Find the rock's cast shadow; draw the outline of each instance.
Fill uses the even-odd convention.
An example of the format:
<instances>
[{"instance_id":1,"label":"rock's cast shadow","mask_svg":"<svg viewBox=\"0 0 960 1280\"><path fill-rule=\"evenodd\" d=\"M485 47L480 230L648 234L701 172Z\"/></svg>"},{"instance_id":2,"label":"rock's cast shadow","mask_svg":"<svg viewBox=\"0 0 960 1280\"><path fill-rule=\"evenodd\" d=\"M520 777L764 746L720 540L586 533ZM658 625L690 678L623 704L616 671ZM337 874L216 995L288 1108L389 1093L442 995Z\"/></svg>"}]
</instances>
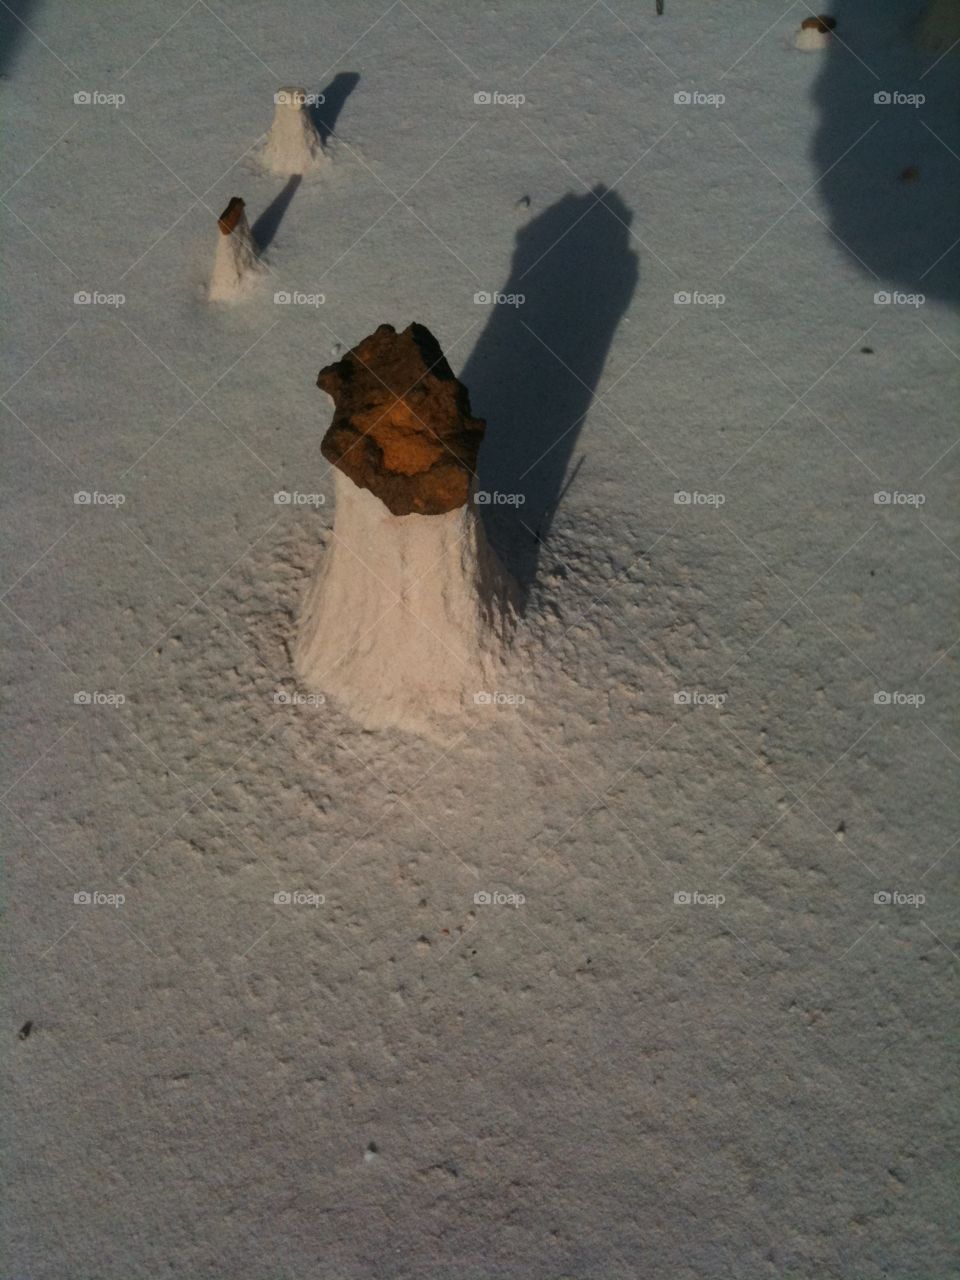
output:
<instances>
[{"instance_id":1,"label":"rock's cast shadow","mask_svg":"<svg viewBox=\"0 0 960 1280\"><path fill-rule=\"evenodd\" d=\"M821 116L811 153L817 172L825 175L807 199L822 212L846 251L879 292L890 288L955 302L960 298L960 245L949 251L960 235L957 212L957 157L960 153L960 115L957 111L955 87L960 61L960 46L939 60L942 49L918 47L918 39L925 12L933 8L927 0L844 0L834 38L823 52L796 56L823 58L823 68L813 95ZM944 34L946 44L960 36L960 21L951 36ZM925 101L911 106L910 95L923 95Z\"/></svg>"},{"instance_id":2,"label":"rock's cast shadow","mask_svg":"<svg viewBox=\"0 0 960 1280\"><path fill-rule=\"evenodd\" d=\"M251 228L252 235L261 252L267 249L273 240L287 209L303 180L302 175L297 174L291 176L278 194L257 219Z\"/></svg>"},{"instance_id":3,"label":"rock's cast shadow","mask_svg":"<svg viewBox=\"0 0 960 1280\"><path fill-rule=\"evenodd\" d=\"M476 493L491 495L482 513L491 539L519 581L525 603L536 575L540 553L560 500L581 463L570 466L580 429L588 412L617 326L638 284L638 261L629 244L630 209L616 194L598 185L592 193L565 196L526 224L517 234L512 266L498 301L486 304L490 317L460 376L469 391L473 412L488 422L478 462Z\"/></svg>"},{"instance_id":4,"label":"rock's cast shadow","mask_svg":"<svg viewBox=\"0 0 960 1280\"><path fill-rule=\"evenodd\" d=\"M342 72L337 74L327 87L321 92L322 102L310 103L307 108L324 145L333 134L337 120L347 99L359 82L361 76L355 72Z\"/></svg>"},{"instance_id":5,"label":"rock's cast shadow","mask_svg":"<svg viewBox=\"0 0 960 1280\"><path fill-rule=\"evenodd\" d=\"M0 4L0 73L5 74L9 71L16 59L19 44L28 33L27 23L31 23L35 0L9 0L9 3Z\"/></svg>"}]
</instances>

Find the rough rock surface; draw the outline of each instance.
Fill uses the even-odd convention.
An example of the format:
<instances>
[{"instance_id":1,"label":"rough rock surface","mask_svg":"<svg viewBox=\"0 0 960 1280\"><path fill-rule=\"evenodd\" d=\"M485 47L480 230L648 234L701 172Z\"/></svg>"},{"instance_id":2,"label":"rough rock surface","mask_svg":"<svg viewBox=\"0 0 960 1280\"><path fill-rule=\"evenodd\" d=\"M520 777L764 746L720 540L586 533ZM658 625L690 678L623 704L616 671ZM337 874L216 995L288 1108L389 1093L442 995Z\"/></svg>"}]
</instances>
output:
<instances>
[{"instance_id":1,"label":"rough rock surface","mask_svg":"<svg viewBox=\"0 0 960 1280\"><path fill-rule=\"evenodd\" d=\"M360 487L373 491L394 515L442 515L466 503L485 423L471 415L468 391L452 372L436 339L425 326L413 323L400 333L385 323L336 363L321 370L317 382L336 402L335 416L322 442L322 454Z\"/></svg>"},{"instance_id":2,"label":"rough rock surface","mask_svg":"<svg viewBox=\"0 0 960 1280\"><path fill-rule=\"evenodd\" d=\"M230 200L224 211L220 216L218 220L219 229L224 236L228 236L234 231L245 211L245 203L241 197L233 196Z\"/></svg>"}]
</instances>

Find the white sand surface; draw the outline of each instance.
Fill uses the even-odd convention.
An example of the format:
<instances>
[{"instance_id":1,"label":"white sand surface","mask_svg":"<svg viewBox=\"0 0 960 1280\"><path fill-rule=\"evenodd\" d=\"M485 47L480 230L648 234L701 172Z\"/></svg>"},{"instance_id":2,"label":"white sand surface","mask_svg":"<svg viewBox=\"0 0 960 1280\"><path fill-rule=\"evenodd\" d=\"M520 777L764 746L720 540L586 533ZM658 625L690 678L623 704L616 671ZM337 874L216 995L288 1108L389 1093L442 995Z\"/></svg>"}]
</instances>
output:
<instances>
[{"instance_id":1,"label":"white sand surface","mask_svg":"<svg viewBox=\"0 0 960 1280\"><path fill-rule=\"evenodd\" d=\"M134 1L121 5L12 0L4 9L4 387L5 879L6 1228L2 1276L36 1280L622 1280L946 1280L955 1273L952 1055L958 960L956 788L958 262L956 60L916 45L919 3L843 0L828 49L801 58L790 42L806 10L759 3L550 0L496 6L445 0ZM427 324L488 424L477 484L492 496L483 522L525 600L497 699L474 707L451 742L360 725L335 698L313 699L292 670L297 615L331 537L335 483L319 447L332 411L316 373L383 322ZM265 174L257 159L284 84L341 97L323 173L300 184ZM207 305L214 219L238 191L263 252L264 284L231 308Z\"/></svg>"}]
</instances>

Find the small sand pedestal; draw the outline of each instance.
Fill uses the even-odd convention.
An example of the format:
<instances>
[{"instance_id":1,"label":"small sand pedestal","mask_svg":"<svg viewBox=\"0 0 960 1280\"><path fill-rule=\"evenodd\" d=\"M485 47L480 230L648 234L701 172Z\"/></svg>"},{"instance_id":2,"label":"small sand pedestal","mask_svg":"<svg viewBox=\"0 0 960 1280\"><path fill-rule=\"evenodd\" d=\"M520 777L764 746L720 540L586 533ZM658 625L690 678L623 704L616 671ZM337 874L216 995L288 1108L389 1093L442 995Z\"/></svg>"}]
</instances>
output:
<instances>
[{"instance_id":1,"label":"small sand pedestal","mask_svg":"<svg viewBox=\"0 0 960 1280\"><path fill-rule=\"evenodd\" d=\"M306 688L329 695L366 728L398 727L448 737L479 693L493 688L515 614L517 590L491 548L471 497L477 452L486 425L471 415L467 389L454 377L435 338L424 326L413 324L400 334L386 324L318 376L318 384L335 399L336 412L322 445L323 455L336 466L336 507L330 545L309 588L300 617L294 658L296 673Z\"/></svg>"}]
</instances>

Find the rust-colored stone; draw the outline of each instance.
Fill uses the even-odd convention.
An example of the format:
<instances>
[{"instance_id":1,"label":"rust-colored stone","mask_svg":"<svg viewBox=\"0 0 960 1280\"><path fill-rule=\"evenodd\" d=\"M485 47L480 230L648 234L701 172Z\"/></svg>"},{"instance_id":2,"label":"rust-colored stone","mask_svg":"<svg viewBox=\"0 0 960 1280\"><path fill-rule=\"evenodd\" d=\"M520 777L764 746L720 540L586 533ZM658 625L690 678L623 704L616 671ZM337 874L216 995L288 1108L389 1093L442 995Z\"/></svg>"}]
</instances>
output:
<instances>
[{"instance_id":1,"label":"rust-colored stone","mask_svg":"<svg viewBox=\"0 0 960 1280\"><path fill-rule=\"evenodd\" d=\"M218 220L219 229L225 237L233 232L244 212L245 203L241 197L233 196Z\"/></svg>"},{"instance_id":2,"label":"rust-colored stone","mask_svg":"<svg viewBox=\"0 0 960 1280\"><path fill-rule=\"evenodd\" d=\"M400 333L385 323L335 363L322 369L316 383L335 400L335 416L321 443L322 455L358 485L373 492L394 515L445 513L466 504L486 423L472 416L467 389L453 374L436 339L425 326L413 323Z\"/></svg>"},{"instance_id":3,"label":"rust-colored stone","mask_svg":"<svg viewBox=\"0 0 960 1280\"><path fill-rule=\"evenodd\" d=\"M830 33L836 26L836 19L827 15L809 16L801 22L801 28L805 30L815 30L823 34Z\"/></svg>"}]
</instances>

